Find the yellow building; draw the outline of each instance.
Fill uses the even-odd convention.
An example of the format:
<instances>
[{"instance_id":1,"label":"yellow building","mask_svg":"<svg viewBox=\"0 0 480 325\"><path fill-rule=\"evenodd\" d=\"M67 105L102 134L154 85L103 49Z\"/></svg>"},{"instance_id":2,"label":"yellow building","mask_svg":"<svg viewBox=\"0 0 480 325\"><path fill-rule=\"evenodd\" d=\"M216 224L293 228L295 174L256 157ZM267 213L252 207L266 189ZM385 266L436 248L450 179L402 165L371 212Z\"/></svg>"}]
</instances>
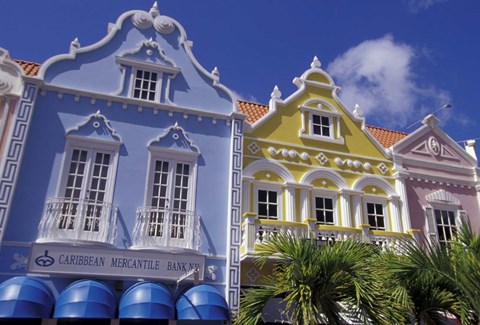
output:
<instances>
[{"instance_id":1,"label":"yellow building","mask_svg":"<svg viewBox=\"0 0 480 325\"><path fill-rule=\"evenodd\" d=\"M242 266L242 286L259 285L261 272L252 262L256 247L273 233L286 231L299 235L313 236L321 242L340 240L349 237L357 237L371 243L393 247L399 237L410 237L410 221L401 197L405 190L402 172L395 171L390 152L384 147L389 145L380 141L397 141L406 135L402 133L367 126L358 105L352 113L342 104L337 95L340 89L322 68L319 60L315 57L310 68L293 81L299 89L284 99L276 86L268 106L242 101L238 102L240 110L249 116L245 127L243 169L243 208L244 216L241 252Z\"/></svg>"}]
</instances>

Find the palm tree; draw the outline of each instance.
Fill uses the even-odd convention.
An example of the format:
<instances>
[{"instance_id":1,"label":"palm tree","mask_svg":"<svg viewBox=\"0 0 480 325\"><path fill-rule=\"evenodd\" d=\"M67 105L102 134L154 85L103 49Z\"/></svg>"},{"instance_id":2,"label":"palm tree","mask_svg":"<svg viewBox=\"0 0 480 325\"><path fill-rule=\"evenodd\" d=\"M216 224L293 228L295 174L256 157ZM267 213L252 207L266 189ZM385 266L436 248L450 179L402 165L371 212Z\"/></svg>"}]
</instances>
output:
<instances>
[{"instance_id":1,"label":"palm tree","mask_svg":"<svg viewBox=\"0 0 480 325\"><path fill-rule=\"evenodd\" d=\"M402 323L406 316L398 303L392 299L384 284L388 274L376 265L380 252L374 247L355 240L348 240L320 246L314 239L299 238L286 234L279 234L271 237L258 251L257 263L262 267L268 260L276 262L273 273L265 277L265 285L251 290L241 299L240 312L236 320L237 324L256 324L260 322L264 306L271 298L281 298L286 304L286 312L293 324L336 324L345 323L345 317L353 318L363 323L398 324Z\"/></svg>"},{"instance_id":2,"label":"palm tree","mask_svg":"<svg viewBox=\"0 0 480 325\"><path fill-rule=\"evenodd\" d=\"M386 286L391 288L392 298L409 312L411 321L416 324L441 324L446 322L448 312L462 321L462 324L467 324L472 322L469 304L464 298L462 291L456 279L456 273L451 252L447 247L436 244L432 245L426 242L422 245L416 242L410 241L403 243L401 254L390 252L383 254L381 265L389 275Z\"/></svg>"}]
</instances>

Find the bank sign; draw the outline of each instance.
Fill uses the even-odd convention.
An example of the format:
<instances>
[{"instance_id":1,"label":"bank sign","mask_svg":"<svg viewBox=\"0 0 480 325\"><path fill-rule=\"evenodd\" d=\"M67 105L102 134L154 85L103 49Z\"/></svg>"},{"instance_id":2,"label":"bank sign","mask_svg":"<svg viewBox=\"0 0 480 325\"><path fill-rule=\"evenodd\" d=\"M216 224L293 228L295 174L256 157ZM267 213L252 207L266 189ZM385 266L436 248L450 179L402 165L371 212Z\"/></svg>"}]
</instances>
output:
<instances>
[{"instance_id":1,"label":"bank sign","mask_svg":"<svg viewBox=\"0 0 480 325\"><path fill-rule=\"evenodd\" d=\"M195 269L199 269L199 279L203 281L204 273L205 257L201 255L146 251L84 247L36 243L32 245L28 263L28 272L37 273L105 276L123 278L143 278L176 280L190 271Z\"/></svg>"}]
</instances>

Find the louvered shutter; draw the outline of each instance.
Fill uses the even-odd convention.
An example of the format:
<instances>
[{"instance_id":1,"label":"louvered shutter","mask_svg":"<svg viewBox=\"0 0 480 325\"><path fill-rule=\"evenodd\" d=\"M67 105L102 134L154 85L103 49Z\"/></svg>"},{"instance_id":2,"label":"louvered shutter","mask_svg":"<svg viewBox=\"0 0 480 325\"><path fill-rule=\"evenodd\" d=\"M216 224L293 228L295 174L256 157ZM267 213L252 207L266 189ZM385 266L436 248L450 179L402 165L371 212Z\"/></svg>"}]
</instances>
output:
<instances>
[{"instance_id":1,"label":"louvered shutter","mask_svg":"<svg viewBox=\"0 0 480 325\"><path fill-rule=\"evenodd\" d=\"M437 231L433 208L429 207L425 207L426 221L428 237L432 244L433 243L438 241L438 239Z\"/></svg>"}]
</instances>

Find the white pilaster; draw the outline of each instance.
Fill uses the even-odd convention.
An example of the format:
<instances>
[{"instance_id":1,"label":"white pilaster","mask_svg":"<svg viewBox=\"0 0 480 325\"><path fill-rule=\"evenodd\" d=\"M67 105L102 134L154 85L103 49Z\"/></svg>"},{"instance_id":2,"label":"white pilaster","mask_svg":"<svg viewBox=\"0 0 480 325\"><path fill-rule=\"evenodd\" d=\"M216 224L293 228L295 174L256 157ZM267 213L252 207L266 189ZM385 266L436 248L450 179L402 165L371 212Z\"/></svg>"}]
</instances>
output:
<instances>
[{"instance_id":1,"label":"white pilaster","mask_svg":"<svg viewBox=\"0 0 480 325\"><path fill-rule=\"evenodd\" d=\"M407 231L411 229L411 221L409 211L408 200L405 182L408 175L408 173L402 171L398 171L393 175L395 178L395 188L397 193L400 197L400 203L399 205L402 225L403 231Z\"/></svg>"},{"instance_id":2,"label":"white pilaster","mask_svg":"<svg viewBox=\"0 0 480 325\"><path fill-rule=\"evenodd\" d=\"M248 177L244 176L242 180L243 180L242 185L242 209L243 213L255 211L252 209L250 200L251 196L252 184L254 180L254 178L252 177Z\"/></svg>"},{"instance_id":3,"label":"white pilaster","mask_svg":"<svg viewBox=\"0 0 480 325\"><path fill-rule=\"evenodd\" d=\"M288 221L295 222L296 220L296 216L295 195L295 188L292 184L286 183L285 186L285 208L286 216L285 220Z\"/></svg>"},{"instance_id":4,"label":"white pilaster","mask_svg":"<svg viewBox=\"0 0 480 325\"><path fill-rule=\"evenodd\" d=\"M363 221L362 214L362 210L361 201L362 195L360 194L355 194L353 195L352 196L352 203L355 225L353 225L357 228L364 223Z\"/></svg>"},{"instance_id":5,"label":"white pilaster","mask_svg":"<svg viewBox=\"0 0 480 325\"><path fill-rule=\"evenodd\" d=\"M308 219L309 219L311 210L310 207L310 190L307 188L302 188L300 191L300 198L301 216L302 222Z\"/></svg>"},{"instance_id":6,"label":"white pilaster","mask_svg":"<svg viewBox=\"0 0 480 325\"><path fill-rule=\"evenodd\" d=\"M391 216L391 220L392 224L391 226L391 230L395 232L402 232L401 217L399 211L400 197L398 196L389 196L388 201L389 201L389 205Z\"/></svg>"},{"instance_id":7,"label":"white pilaster","mask_svg":"<svg viewBox=\"0 0 480 325\"><path fill-rule=\"evenodd\" d=\"M341 190L340 193L340 199L341 219L341 223L343 227L352 227L351 215L350 200L350 192L345 190Z\"/></svg>"}]
</instances>

